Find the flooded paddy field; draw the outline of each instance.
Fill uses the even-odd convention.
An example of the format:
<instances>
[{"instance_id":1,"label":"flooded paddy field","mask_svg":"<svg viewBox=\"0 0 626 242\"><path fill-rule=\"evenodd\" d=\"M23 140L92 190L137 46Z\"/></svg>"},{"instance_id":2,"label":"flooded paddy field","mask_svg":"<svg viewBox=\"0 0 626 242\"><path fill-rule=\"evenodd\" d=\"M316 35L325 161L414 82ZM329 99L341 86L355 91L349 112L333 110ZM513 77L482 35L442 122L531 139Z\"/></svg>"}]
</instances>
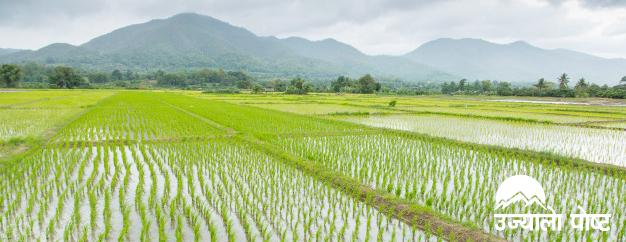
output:
<instances>
[{"instance_id":1,"label":"flooded paddy field","mask_svg":"<svg viewBox=\"0 0 626 242\"><path fill-rule=\"evenodd\" d=\"M24 150L0 156L0 241L380 241L454 241L458 240L527 241L619 241L626 239L626 162L625 131L619 129L626 112L622 107L526 102L497 102L457 98L356 95L294 95L210 94L176 91L77 91L0 93L1 114L0 139L5 150L28 144ZM608 231L592 230L581 231L568 226L558 231L497 230L493 215L498 212L494 195L503 181L513 175L526 175L537 180L545 191L544 204L559 214L585 212L611 215ZM511 213L542 213L541 209L517 204L504 211Z\"/></svg>"}]
</instances>

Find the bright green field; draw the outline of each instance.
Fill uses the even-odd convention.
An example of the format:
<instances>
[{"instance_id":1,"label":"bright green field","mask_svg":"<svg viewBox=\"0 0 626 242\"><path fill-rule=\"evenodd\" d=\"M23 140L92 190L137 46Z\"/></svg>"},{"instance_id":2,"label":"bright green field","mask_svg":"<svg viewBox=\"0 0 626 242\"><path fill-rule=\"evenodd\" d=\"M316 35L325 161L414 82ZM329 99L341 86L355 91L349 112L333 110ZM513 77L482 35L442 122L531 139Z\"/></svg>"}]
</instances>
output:
<instances>
[{"instance_id":1,"label":"bright green field","mask_svg":"<svg viewBox=\"0 0 626 242\"><path fill-rule=\"evenodd\" d=\"M550 241L626 241L626 131L620 128L621 121L593 125L614 124L618 127L591 127L588 122L626 120L626 108L615 106L506 102L454 97L400 97L365 95L314 95L249 94L221 95L182 91L57 90L0 93L0 139L4 152L0 160L0 241L414 241L473 240ZM524 231L520 229L498 231L494 228L495 192L504 178L523 173L538 180L546 191L546 204L563 213L576 213L578 205L590 213L607 213L612 216L610 231L579 231L567 226L561 231ZM508 207L510 213L541 212L536 208L517 206ZM388 106L391 100L398 101L394 107Z\"/></svg>"},{"instance_id":2,"label":"bright green field","mask_svg":"<svg viewBox=\"0 0 626 242\"><path fill-rule=\"evenodd\" d=\"M23 150L37 142L51 137L60 127L86 110L90 107L95 105L101 100L114 94L114 91L83 91L79 90L65 91L58 91L34 91L18 92L0 93L0 132L0 159L6 158L10 155Z\"/></svg>"},{"instance_id":3,"label":"bright green field","mask_svg":"<svg viewBox=\"0 0 626 242\"><path fill-rule=\"evenodd\" d=\"M610 123L606 123L598 124L598 126L605 127L613 128L617 128L626 129L626 122L612 122Z\"/></svg>"}]
</instances>

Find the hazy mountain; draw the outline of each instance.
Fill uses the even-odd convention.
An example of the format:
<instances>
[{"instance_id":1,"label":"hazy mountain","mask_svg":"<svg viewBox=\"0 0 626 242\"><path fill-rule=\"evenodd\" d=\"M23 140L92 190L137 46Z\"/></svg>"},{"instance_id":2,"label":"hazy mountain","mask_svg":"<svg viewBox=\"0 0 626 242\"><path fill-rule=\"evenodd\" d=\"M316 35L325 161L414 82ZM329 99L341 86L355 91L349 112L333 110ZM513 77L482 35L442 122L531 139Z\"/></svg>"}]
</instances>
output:
<instances>
[{"instance_id":1,"label":"hazy mountain","mask_svg":"<svg viewBox=\"0 0 626 242\"><path fill-rule=\"evenodd\" d=\"M21 51L23 50L17 49L10 49L0 48L0 56L3 55L9 54Z\"/></svg>"},{"instance_id":2,"label":"hazy mountain","mask_svg":"<svg viewBox=\"0 0 626 242\"><path fill-rule=\"evenodd\" d=\"M245 70L258 76L275 77L300 75L307 77L329 78L347 74L355 76L369 73L386 77L395 77L412 80L444 79L452 76L401 57L377 57L367 56L350 46L333 40L313 41L296 38L280 39L273 37L260 37L243 28L234 26L211 17L186 12L166 19L153 20L145 23L127 26L96 38L79 46L64 44L54 44L35 51L24 51L0 57L0 62L20 62L33 61L54 64L62 64L103 70L122 69L162 69L167 70L187 68L222 68L228 70Z\"/></svg>"},{"instance_id":3,"label":"hazy mountain","mask_svg":"<svg viewBox=\"0 0 626 242\"><path fill-rule=\"evenodd\" d=\"M553 81L562 73L567 73L574 78L584 77L589 81L601 84L616 84L626 73L626 59L607 59L569 50L559 49L552 50L542 49L521 41L508 44L497 44L478 39L438 39L424 44L415 50L405 55L405 57L441 70L471 79L489 79L525 82L533 82L543 77Z\"/></svg>"},{"instance_id":4,"label":"hazy mountain","mask_svg":"<svg viewBox=\"0 0 626 242\"><path fill-rule=\"evenodd\" d=\"M36 51L28 50L21 51L12 53L4 56L6 58L11 58L12 60L25 61L31 61L45 63L76 63L89 64L98 60L98 55L94 52L84 48L62 43L55 43L42 48Z\"/></svg>"},{"instance_id":5,"label":"hazy mountain","mask_svg":"<svg viewBox=\"0 0 626 242\"><path fill-rule=\"evenodd\" d=\"M310 41L302 38L294 37L279 40L284 44L300 55L325 61L341 68L351 74L356 75L365 73L369 73L381 76L394 77L410 80L450 80L457 79L458 77L435 69L417 62L412 61L408 58L393 56L370 56L363 53L349 45L332 39L327 39L319 41Z\"/></svg>"},{"instance_id":6,"label":"hazy mountain","mask_svg":"<svg viewBox=\"0 0 626 242\"><path fill-rule=\"evenodd\" d=\"M567 50L548 50L535 47L524 42L517 42L509 44L496 44L476 39L440 39L426 43L404 56L369 56L351 46L332 39L313 41L295 37L283 39L272 37L260 37L243 28L234 26L211 17L186 12L166 19L154 20L121 28L78 46L56 43L34 51L10 51L0 50L0 63L33 61L50 64L60 64L109 71L115 69L154 70L158 69L171 70L190 68L221 68L227 70L245 70L259 77L281 77L302 76L312 78L331 78L341 75L357 76L369 73L379 77L402 79L406 81L422 81L427 80L442 81L457 80L461 78L502 80L522 82L533 82L542 77L553 80L560 74L566 71L573 79L583 77L592 82L614 84L626 74L626 59L607 59Z\"/></svg>"},{"instance_id":7,"label":"hazy mountain","mask_svg":"<svg viewBox=\"0 0 626 242\"><path fill-rule=\"evenodd\" d=\"M122 69L161 69L170 70L174 69L210 67L231 70L244 70L275 75L302 74L337 74L342 71L329 64L293 54L289 49L278 45L274 38L265 38L256 36L245 29L233 26L210 17L194 14L180 14L167 19L150 21L146 23L127 26L96 38L80 46L74 46L66 44L53 44L36 51L24 51L3 56L4 62L15 61L19 62L32 61L54 64L63 64L88 68L110 70L117 68Z\"/></svg>"}]
</instances>

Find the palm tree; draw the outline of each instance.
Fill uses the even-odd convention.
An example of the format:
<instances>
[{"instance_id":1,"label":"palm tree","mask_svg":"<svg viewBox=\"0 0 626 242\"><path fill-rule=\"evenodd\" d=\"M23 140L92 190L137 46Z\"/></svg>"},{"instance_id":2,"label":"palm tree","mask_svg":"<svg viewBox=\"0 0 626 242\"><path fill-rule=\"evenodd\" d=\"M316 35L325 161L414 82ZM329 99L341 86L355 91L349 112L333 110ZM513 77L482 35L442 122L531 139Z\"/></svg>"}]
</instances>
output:
<instances>
[{"instance_id":1,"label":"palm tree","mask_svg":"<svg viewBox=\"0 0 626 242\"><path fill-rule=\"evenodd\" d=\"M557 80L559 81L559 85L560 89L566 89L568 88L569 78L567 74L565 73L563 73Z\"/></svg>"},{"instance_id":2,"label":"palm tree","mask_svg":"<svg viewBox=\"0 0 626 242\"><path fill-rule=\"evenodd\" d=\"M588 87L588 85L585 80L584 78L581 78L577 83L575 87L577 89L584 89Z\"/></svg>"},{"instance_id":3,"label":"palm tree","mask_svg":"<svg viewBox=\"0 0 626 242\"><path fill-rule=\"evenodd\" d=\"M537 83L538 84L534 84L534 86L538 88L539 92L541 93L543 89L547 88L547 82L544 78L540 78Z\"/></svg>"}]
</instances>

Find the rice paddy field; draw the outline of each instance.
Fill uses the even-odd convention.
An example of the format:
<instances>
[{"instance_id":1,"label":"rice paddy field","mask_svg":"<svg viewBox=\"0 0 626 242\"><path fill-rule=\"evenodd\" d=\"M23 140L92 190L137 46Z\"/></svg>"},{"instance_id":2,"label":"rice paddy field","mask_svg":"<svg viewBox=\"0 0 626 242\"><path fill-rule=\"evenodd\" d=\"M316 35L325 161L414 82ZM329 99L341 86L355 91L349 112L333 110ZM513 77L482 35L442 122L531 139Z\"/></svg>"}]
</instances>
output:
<instances>
[{"instance_id":1,"label":"rice paddy field","mask_svg":"<svg viewBox=\"0 0 626 242\"><path fill-rule=\"evenodd\" d=\"M51 90L0 93L0 241L626 241L626 120L626 106L597 105L594 100L527 102L457 97L408 97L361 95L206 94L191 91ZM580 212L610 214L609 231L579 230L567 225L560 230L495 229L494 218L496 211L495 191L505 179L514 175L525 175L535 178L545 189L546 204L562 215ZM518 204L508 208L508 213L541 212L537 209Z\"/></svg>"}]
</instances>

